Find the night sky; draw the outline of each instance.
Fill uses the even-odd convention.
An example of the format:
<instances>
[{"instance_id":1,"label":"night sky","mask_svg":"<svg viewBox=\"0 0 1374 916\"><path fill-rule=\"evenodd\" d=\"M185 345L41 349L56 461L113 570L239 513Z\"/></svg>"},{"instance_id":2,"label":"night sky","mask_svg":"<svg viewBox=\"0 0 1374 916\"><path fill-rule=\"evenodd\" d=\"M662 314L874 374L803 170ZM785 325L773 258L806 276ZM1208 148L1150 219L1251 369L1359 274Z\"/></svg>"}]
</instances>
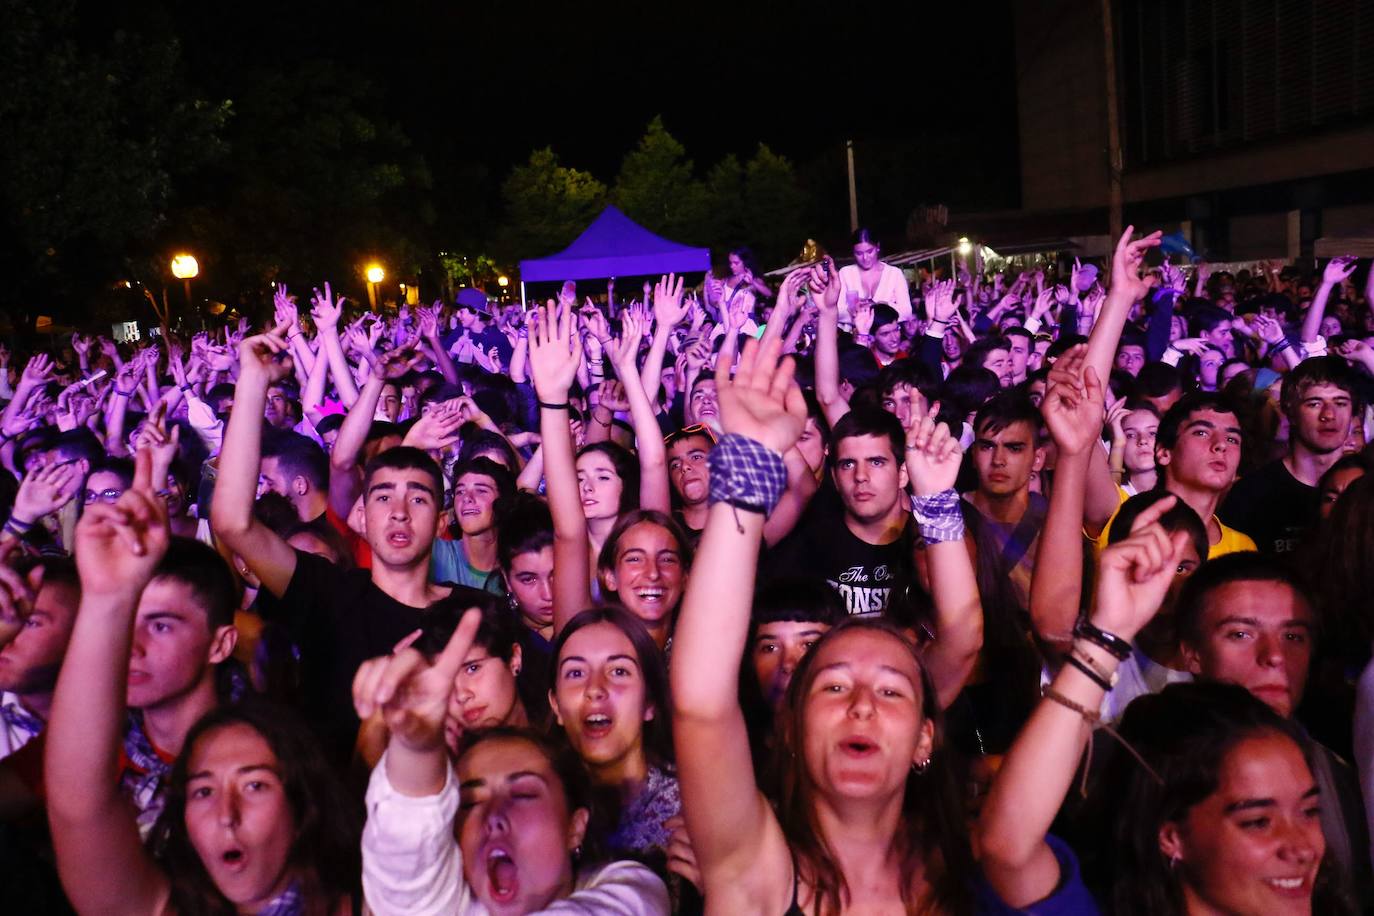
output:
<instances>
[{"instance_id":1,"label":"night sky","mask_svg":"<svg viewBox=\"0 0 1374 916\"><path fill-rule=\"evenodd\" d=\"M860 196L883 194L986 207L1017 206L1014 53L1009 0L963 5L850 3L813 8L792 4L628 4L425 3L406 0L368 4L247 0L216 4L149 0L112 7L81 0L81 20L97 33L126 22L138 30L179 34L193 80L209 94L232 98L235 72L281 59L333 58L367 77L383 93L382 110L402 127L432 168L438 197L480 189L494 206L501 178L533 149L551 144L567 165L590 170L607 183L653 114L660 114L702 172L727 152L748 156L760 140L815 172L838 173L827 193L843 187L843 140L860 143Z\"/></svg>"}]
</instances>

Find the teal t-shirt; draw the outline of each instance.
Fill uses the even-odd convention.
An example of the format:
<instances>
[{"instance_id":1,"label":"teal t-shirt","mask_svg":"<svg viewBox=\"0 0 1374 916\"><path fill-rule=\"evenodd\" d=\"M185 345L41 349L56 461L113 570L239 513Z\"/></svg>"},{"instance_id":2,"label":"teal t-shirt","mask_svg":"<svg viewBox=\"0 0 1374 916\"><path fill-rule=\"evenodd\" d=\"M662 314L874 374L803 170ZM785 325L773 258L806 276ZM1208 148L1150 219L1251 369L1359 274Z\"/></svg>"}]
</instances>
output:
<instances>
[{"instance_id":1,"label":"teal t-shirt","mask_svg":"<svg viewBox=\"0 0 1374 916\"><path fill-rule=\"evenodd\" d=\"M483 571L471 566L461 539L449 540L438 539L434 543L431 561L431 581L456 584L487 591L493 594L505 596L506 592L499 570Z\"/></svg>"}]
</instances>

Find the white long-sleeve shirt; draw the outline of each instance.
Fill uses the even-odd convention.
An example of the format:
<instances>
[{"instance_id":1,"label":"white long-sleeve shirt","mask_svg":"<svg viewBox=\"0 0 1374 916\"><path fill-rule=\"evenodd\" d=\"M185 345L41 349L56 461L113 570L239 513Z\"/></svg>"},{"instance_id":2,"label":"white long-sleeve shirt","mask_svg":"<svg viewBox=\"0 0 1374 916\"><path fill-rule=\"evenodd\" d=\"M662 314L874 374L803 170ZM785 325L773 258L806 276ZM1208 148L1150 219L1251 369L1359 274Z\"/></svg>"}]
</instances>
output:
<instances>
[{"instance_id":1,"label":"white long-sleeve shirt","mask_svg":"<svg viewBox=\"0 0 1374 916\"><path fill-rule=\"evenodd\" d=\"M886 303L896 310L901 321L913 316L908 285L904 274L898 267L884 263L880 280L871 297L875 302ZM839 323L843 326L852 326L853 321L851 313L852 306L866 297L861 271L857 264L851 264L840 269L837 275L842 287L839 305Z\"/></svg>"},{"instance_id":2,"label":"white long-sleeve shirt","mask_svg":"<svg viewBox=\"0 0 1374 916\"><path fill-rule=\"evenodd\" d=\"M376 916L487 916L489 909L474 895L463 874L461 851L454 834L454 821L460 794L450 765L443 790L434 796L410 797L397 792L387 778L385 753L373 770L366 795L367 818L362 839L363 889L367 904ZM579 872L572 895L553 901L537 913L564 916L668 916L670 909L666 886L651 870L637 863L622 861Z\"/></svg>"}]
</instances>

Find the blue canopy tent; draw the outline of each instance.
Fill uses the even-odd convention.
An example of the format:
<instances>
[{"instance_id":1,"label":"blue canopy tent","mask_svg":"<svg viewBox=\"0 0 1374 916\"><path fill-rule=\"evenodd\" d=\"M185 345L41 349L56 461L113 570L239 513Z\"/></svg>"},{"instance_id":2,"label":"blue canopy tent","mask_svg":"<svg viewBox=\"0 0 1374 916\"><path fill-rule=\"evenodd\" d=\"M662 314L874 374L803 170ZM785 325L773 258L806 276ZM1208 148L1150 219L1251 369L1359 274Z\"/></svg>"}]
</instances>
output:
<instances>
[{"instance_id":1,"label":"blue canopy tent","mask_svg":"<svg viewBox=\"0 0 1374 916\"><path fill-rule=\"evenodd\" d=\"M639 225L614 206L608 206L574 242L561 252L544 258L520 261L522 306L525 302L525 282L538 282L591 279L705 271L710 267L710 249L687 246L662 238Z\"/></svg>"}]
</instances>

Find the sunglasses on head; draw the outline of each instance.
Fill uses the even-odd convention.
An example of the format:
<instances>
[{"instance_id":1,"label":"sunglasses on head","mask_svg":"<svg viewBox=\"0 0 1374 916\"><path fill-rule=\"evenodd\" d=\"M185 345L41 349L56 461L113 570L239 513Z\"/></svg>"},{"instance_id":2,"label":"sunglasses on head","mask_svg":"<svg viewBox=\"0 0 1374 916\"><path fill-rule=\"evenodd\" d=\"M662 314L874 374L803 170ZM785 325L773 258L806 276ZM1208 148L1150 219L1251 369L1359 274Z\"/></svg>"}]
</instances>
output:
<instances>
[{"instance_id":1,"label":"sunglasses on head","mask_svg":"<svg viewBox=\"0 0 1374 916\"><path fill-rule=\"evenodd\" d=\"M676 431L665 436L664 441L665 446L670 446L678 441L695 436L702 436L706 438L714 445L716 441L713 432L705 424L694 424Z\"/></svg>"}]
</instances>

